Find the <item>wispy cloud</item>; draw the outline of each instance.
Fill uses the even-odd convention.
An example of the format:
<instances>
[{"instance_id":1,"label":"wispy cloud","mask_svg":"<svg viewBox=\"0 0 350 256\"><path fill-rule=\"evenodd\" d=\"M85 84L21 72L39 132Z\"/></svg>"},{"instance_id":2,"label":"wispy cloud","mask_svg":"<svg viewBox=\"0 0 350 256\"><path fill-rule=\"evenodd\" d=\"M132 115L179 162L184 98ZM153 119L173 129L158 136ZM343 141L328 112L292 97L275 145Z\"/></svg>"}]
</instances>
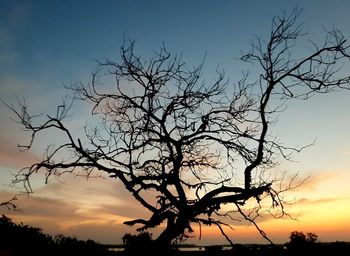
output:
<instances>
[{"instance_id":1,"label":"wispy cloud","mask_svg":"<svg viewBox=\"0 0 350 256\"><path fill-rule=\"evenodd\" d=\"M13 141L0 135L0 165L6 167L7 167L15 169L22 168L32 163L36 160L38 160L38 158L33 152L29 151L20 152L15 141Z\"/></svg>"},{"instance_id":2,"label":"wispy cloud","mask_svg":"<svg viewBox=\"0 0 350 256\"><path fill-rule=\"evenodd\" d=\"M18 212L11 212L10 216L16 220L41 227L47 232L53 234L62 233L75 236L84 239L88 238L110 243L119 243L121 236L127 232L131 233L135 231L135 227L129 227L123 224L125 220L150 216L148 212L134 200L120 182L116 180L99 178L88 180L70 175L66 175L58 181L53 180L46 185L35 190L34 195L20 198L17 203L22 210ZM310 226L316 233L315 224L310 221L320 208L323 212L327 208L327 204L342 205L343 201L350 200L350 196L344 195L335 196L331 195L326 196L314 193L329 180L335 172L325 173L310 180L306 187L302 186L294 204L287 207L287 211L294 217L298 217L299 223L286 219L285 223L278 228L273 217L266 212L262 213L262 217L257 220L268 233L270 225L273 225L272 236L276 233L287 227L286 235L292 227L299 228L305 224L304 220L308 220ZM233 237L241 235L242 230L248 223L231 221L233 228L240 231L232 233ZM218 235L214 228L210 230L205 229L205 239L214 239L212 234ZM3 192L0 197L8 198L10 194ZM250 226L250 236L257 231ZM340 171L336 177L342 179ZM320 215L318 221L324 218ZM200 234L196 233L197 239Z\"/></svg>"},{"instance_id":3,"label":"wispy cloud","mask_svg":"<svg viewBox=\"0 0 350 256\"><path fill-rule=\"evenodd\" d=\"M323 170L325 171L314 172L316 173L311 173L309 178L305 180L305 181L302 186L298 187L300 191L304 191L314 190L318 188L318 187L328 183L329 184L337 184L337 181L341 181L345 179L350 175L350 172L347 170Z\"/></svg>"},{"instance_id":4,"label":"wispy cloud","mask_svg":"<svg viewBox=\"0 0 350 256\"><path fill-rule=\"evenodd\" d=\"M134 228L128 227L122 223L129 218L121 215L129 213L127 211L121 212L117 210L112 210L111 206L103 206L87 211L80 211L81 205L77 202L69 202L59 199L47 198L35 195L19 197L16 202L20 210L18 211L7 211L4 207L1 212L11 217L14 221L40 227L45 231L53 235L61 233L68 235L76 236L82 239L94 239L100 241L114 243L120 243L121 236L127 232L134 232ZM0 200L8 198L11 194L4 191L0 191Z\"/></svg>"},{"instance_id":5,"label":"wispy cloud","mask_svg":"<svg viewBox=\"0 0 350 256\"><path fill-rule=\"evenodd\" d=\"M316 199L302 198L297 200L296 205L309 205L309 206L313 205L324 204L336 202L347 200L350 200L350 197L336 197L332 198L326 198Z\"/></svg>"}]
</instances>

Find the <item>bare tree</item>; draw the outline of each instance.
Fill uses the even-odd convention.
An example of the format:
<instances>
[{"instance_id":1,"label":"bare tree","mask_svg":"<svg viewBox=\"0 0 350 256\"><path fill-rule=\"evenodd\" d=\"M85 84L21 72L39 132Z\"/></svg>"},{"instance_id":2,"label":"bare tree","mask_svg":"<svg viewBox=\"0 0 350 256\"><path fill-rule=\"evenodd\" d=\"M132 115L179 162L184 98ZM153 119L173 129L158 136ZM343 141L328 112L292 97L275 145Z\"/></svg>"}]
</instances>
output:
<instances>
[{"instance_id":1,"label":"bare tree","mask_svg":"<svg viewBox=\"0 0 350 256\"><path fill-rule=\"evenodd\" d=\"M16 202L17 198L18 197L14 196L10 199L2 202L0 202L0 208L3 207L7 208L9 210L16 210L17 208L17 207L14 202L15 200Z\"/></svg>"},{"instance_id":2,"label":"bare tree","mask_svg":"<svg viewBox=\"0 0 350 256\"><path fill-rule=\"evenodd\" d=\"M191 224L216 225L227 239L224 228L239 217L252 222L264 237L269 239L254 221L263 207L261 199L270 199L270 208L279 208L280 216L286 215L282 193L297 186L294 175L283 187L279 178L270 174L270 170L275 167L281 157L288 160L294 152L299 152L302 148L284 146L270 133L270 128L276 117L283 110L279 107L291 98L305 99L317 93L324 93L341 88L349 88L350 77L341 70L349 59L349 46L339 30L328 31L323 44L311 43L310 54L295 58L292 54L295 41L304 35L297 21L300 11L295 9L288 15L284 14L273 19L271 33L267 41L257 40L253 42L251 51L241 57L243 61L255 63L262 71L256 83L247 83L247 75L235 85L229 85L222 70L213 83L205 83L202 78L202 64L191 68L187 67L179 56L173 56L163 46L148 62L134 52L134 42L125 42L121 48L121 60L117 62L109 60L99 63L100 71L93 74L91 84L79 84L70 87L78 99L89 103L92 108L91 114L100 118L100 123L95 127L85 129L85 138L75 138L64 122L70 106L65 103L57 107L56 115L48 115L45 121L36 124L36 118L28 113L26 104L22 103L20 109L9 105L25 129L31 132L30 143L20 148L29 149L40 133L47 130L63 132L68 140L60 145L53 145L45 154L43 160L19 171L15 182L22 182L30 189L30 177L41 169L45 170L47 178L69 172L82 174L88 177L97 172L104 173L119 180L138 202L150 212L149 218L126 221L127 225L138 225L141 231L166 223L164 230L155 240L161 244L168 244L176 238L183 238L193 231ZM112 90L104 89L98 78L103 69L115 77L116 83ZM257 203L255 208L248 210L244 207L248 201ZM68 158L62 159L62 152L71 154Z\"/></svg>"}]
</instances>

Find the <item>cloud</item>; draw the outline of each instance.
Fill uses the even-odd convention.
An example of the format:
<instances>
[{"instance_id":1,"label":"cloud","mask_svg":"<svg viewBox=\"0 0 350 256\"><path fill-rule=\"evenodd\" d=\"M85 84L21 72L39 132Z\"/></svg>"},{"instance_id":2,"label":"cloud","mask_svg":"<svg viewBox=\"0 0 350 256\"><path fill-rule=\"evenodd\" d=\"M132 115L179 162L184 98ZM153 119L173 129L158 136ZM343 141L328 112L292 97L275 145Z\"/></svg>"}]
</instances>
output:
<instances>
[{"instance_id":1,"label":"cloud","mask_svg":"<svg viewBox=\"0 0 350 256\"><path fill-rule=\"evenodd\" d=\"M77 176L74 174L68 173L59 177L52 177L48 184L35 191L35 193L44 195L48 197L57 198L74 202L79 201L83 202L87 201L92 204L100 205L109 204L122 204L130 202L131 197L129 193L119 181L115 179L98 177L86 179L85 177Z\"/></svg>"},{"instance_id":2,"label":"cloud","mask_svg":"<svg viewBox=\"0 0 350 256\"><path fill-rule=\"evenodd\" d=\"M305 193L312 194L316 195L319 190L326 190L326 186L328 190L332 186L338 187L339 188L338 184L341 184L350 178L350 174L349 170L324 170L322 171L318 171L310 174L309 176L297 189L293 190L297 194L303 194ZM329 190L331 191L323 191L326 193L332 192L336 192L337 191L333 191ZM348 192L350 192L347 188L348 187L345 187Z\"/></svg>"},{"instance_id":3,"label":"cloud","mask_svg":"<svg viewBox=\"0 0 350 256\"><path fill-rule=\"evenodd\" d=\"M302 198L297 200L296 204L300 206L301 205L312 205L325 204L330 203L337 202L345 200L349 200L350 198L350 197L339 197L335 198L326 198L316 199Z\"/></svg>"},{"instance_id":4,"label":"cloud","mask_svg":"<svg viewBox=\"0 0 350 256\"><path fill-rule=\"evenodd\" d=\"M81 239L92 239L96 241L111 244L122 243L121 237L126 233L135 233L134 228L132 228L122 224L117 224L112 221L106 221L105 223L101 223L97 224L96 223L80 224L74 225L69 228L65 231L66 234L78 237Z\"/></svg>"},{"instance_id":5,"label":"cloud","mask_svg":"<svg viewBox=\"0 0 350 256\"><path fill-rule=\"evenodd\" d=\"M136 202L133 202L129 201L128 203L126 202L122 205L102 205L97 208L97 209L93 210L93 212L105 213L105 214L124 216L129 219L144 217L150 213L144 208Z\"/></svg>"},{"instance_id":6,"label":"cloud","mask_svg":"<svg viewBox=\"0 0 350 256\"><path fill-rule=\"evenodd\" d=\"M67 235L77 236L82 239L91 239L111 243L119 243L122 235L126 233L135 233L136 227L130 227L123 224L124 221L137 218L147 218L151 214L134 199L121 183L113 179L105 179L99 178L87 180L83 178L69 174L60 178L60 181L53 180L48 184L35 190L33 194L29 196L19 197L17 204L21 211L9 213L12 218L17 221L22 221L27 224L41 227L46 232L53 234L63 233ZM1 198L9 198L10 193L4 191ZM158 234L160 229L153 229L152 232Z\"/></svg>"},{"instance_id":7,"label":"cloud","mask_svg":"<svg viewBox=\"0 0 350 256\"><path fill-rule=\"evenodd\" d=\"M16 169L21 168L22 168L29 165L38 160L38 158L34 153L30 151L26 151L20 152L16 145L14 141L13 141L8 138L4 138L1 134L0 137L0 142L1 140L0 147L0 165Z\"/></svg>"},{"instance_id":8,"label":"cloud","mask_svg":"<svg viewBox=\"0 0 350 256\"><path fill-rule=\"evenodd\" d=\"M34 191L34 196L56 200L75 206L76 212L85 216L85 217L89 216L97 221L97 220L102 219L115 220L119 219L124 220L135 218L145 217L149 214L130 194L119 181L114 179L92 178L88 180L82 177L78 177L72 174L68 174L60 177L59 181L53 179L46 185L42 186Z\"/></svg>"},{"instance_id":9,"label":"cloud","mask_svg":"<svg viewBox=\"0 0 350 256\"><path fill-rule=\"evenodd\" d=\"M77 213L77 207L73 205L60 200L45 198L34 196L17 196L18 200L14 202L17 206L19 210L17 211L6 211L6 209L1 209L4 214L8 215L16 221L22 221L26 224L35 225L45 229L53 226L59 230L63 223L82 218L83 216ZM12 195L8 192L0 191L0 201Z\"/></svg>"},{"instance_id":10,"label":"cloud","mask_svg":"<svg viewBox=\"0 0 350 256\"><path fill-rule=\"evenodd\" d=\"M34 196L28 196L25 200L21 200L21 212L19 213L27 216L31 216L37 218L57 218L61 219L82 217L77 212L77 206L68 203L61 200L46 198Z\"/></svg>"},{"instance_id":11,"label":"cloud","mask_svg":"<svg viewBox=\"0 0 350 256\"><path fill-rule=\"evenodd\" d=\"M69 202L59 199L47 198L35 195L30 196L20 196L16 203L20 210L18 211L8 211L4 208L0 210L11 218L16 222L22 222L26 224L42 228L47 233L54 235L62 233L66 235L76 236L81 239L91 239L107 243L121 243L120 237L127 232L132 233L135 229L122 224L129 217L118 215L118 210L112 210L111 206L101 207L88 211L80 211L80 203ZM10 198L11 194L5 191L0 191L0 201Z\"/></svg>"},{"instance_id":12,"label":"cloud","mask_svg":"<svg viewBox=\"0 0 350 256\"><path fill-rule=\"evenodd\" d=\"M21 197L17 202L22 211L10 214L18 221L22 221L27 224L38 226L51 234L62 233L84 239L92 239L107 243L119 243L122 235L128 232L135 233L135 227L129 227L123 224L125 220L148 217L150 213L136 201L118 180L107 178L93 178L88 180L71 174L67 174L52 180L46 185L37 188L31 197ZM302 221L314 218L314 214L320 209L326 209L328 203L335 203L342 206L342 200L349 200L350 196L344 195L340 196L317 194L318 187L343 178L342 173L329 172L319 175L309 180L305 187L303 186L297 191L295 203L287 206L287 211ZM275 223L274 217L266 212L262 212L261 217L256 220L268 232L269 226ZM242 230L250 223L235 221L229 221L234 229ZM212 238L214 228L206 231L206 236ZM3 192L0 197L8 199L11 195L7 192ZM236 231L233 236L241 236L241 232ZM159 234L160 228L151 231ZM294 227L294 223L287 227ZM330 174L336 174L335 178Z\"/></svg>"}]
</instances>

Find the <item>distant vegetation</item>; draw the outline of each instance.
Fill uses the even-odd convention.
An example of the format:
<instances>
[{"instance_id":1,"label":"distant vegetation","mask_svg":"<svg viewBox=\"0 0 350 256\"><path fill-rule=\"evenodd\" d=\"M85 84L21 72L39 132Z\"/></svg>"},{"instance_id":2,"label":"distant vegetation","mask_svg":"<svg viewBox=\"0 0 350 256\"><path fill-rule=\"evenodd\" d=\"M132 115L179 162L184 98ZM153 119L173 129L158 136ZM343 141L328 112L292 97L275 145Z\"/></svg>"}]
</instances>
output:
<instances>
[{"instance_id":1,"label":"distant vegetation","mask_svg":"<svg viewBox=\"0 0 350 256\"><path fill-rule=\"evenodd\" d=\"M123 245L126 250L117 252L109 250L109 246L100 244L90 240L84 241L71 237L61 235L51 236L46 234L39 228L27 225L15 223L3 214L0 218L0 256L20 256L24 255L47 256L68 256L72 255L95 256L106 256L117 255L121 256L148 255L158 255L159 250L154 249L152 235L147 232L142 232L137 235L125 234L123 238ZM295 231L291 233L289 242L285 244L275 245L247 245L235 244L231 250L224 250L222 246L216 245L204 247L204 250L190 251L185 251L177 250L177 244L167 248L167 256L173 255L176 256L296 256L311 256L315 255L320 256L334 256L350 255L350 243L344 242L322 243L318 242L318 236L314 233L306 233Z\"/></svg>"},{"instance_id":2,"label":"distant vegetation","mask_svg":"<svg viewBox=\"0 0 350 256\"><path fill-rule=\"evenodd\" d=\"M199 247L194 245L188 245L195 250L181 250L189 246L175 244L167 248L167 253L161 255L186 256L315 256L334 256L350 255L350 242L341 242L323 243L319 242L317 234L311 232L305 233L298 231L294 231L290 233L289 242L282 244L234 244L233 247L221 245L215 245ZM125 250L118 253L122 256L145 255L158 255L159 250L155 249L153 243L154 241L151 234L147 232L141 232L138 235L126 234L122 237Z\"/></svg>"},{"instance_id":3,"label":"distant vegetation","mask_svg":"<svg viewBox=\"0 0 350 256\"><path fill-rule=\"evenodd\" d=\"M91 240L84 241L76 239L77 238L58 235L53 237L44 233L40 228L32 227L28 225L14 223L12 220L4 215L0 219L0 255L18 256L21 255L33 255L37 256L46 255L54 256L73 255L96 256L102 256L113 255L106 246L97 243Z\"/></svg>"}]
</instances>

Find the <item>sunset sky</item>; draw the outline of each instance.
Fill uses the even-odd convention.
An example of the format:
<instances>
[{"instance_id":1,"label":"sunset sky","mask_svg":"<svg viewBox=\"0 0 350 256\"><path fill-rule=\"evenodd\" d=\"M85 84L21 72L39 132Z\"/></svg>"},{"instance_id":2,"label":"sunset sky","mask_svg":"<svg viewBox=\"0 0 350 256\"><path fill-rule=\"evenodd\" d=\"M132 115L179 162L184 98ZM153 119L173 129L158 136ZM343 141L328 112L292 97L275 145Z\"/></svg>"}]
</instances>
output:
<instances>
[{"instance_id":1,"label":"sunset sky","mask_svg":"<svg viewBox=\"0 0 350 256\"><path fill-rule=\"evenodd\" d=\"M25 98L33 113L51 113L67 93L63 86L80 81L86 84L91 78L91 74L97 67L97 60L108 58L118 60L119 50L124 37L136 40L136 51L146 56L159 49L164 43L169 51L182 54L183 58L189 66L199 64L205 56L205 76L210 80L218 67L224 69L232 84L241 79L241 72L249 69L252 76L257 73L256 66L243 64L237 60L242 52L249 51L251 40L255 37L268 38L273 15L298 7L303 10L300 19L309 38L322 42L324 28L338 27L350 41L350 1L346 0L246 0L242 1L226 0L215 1L203 0L150 0L80 1L38 0L32 1L0 0L0 98L11 104L16 104L16 98ZM273 128L273 132L287 145L298 146L312 143L315 139L315 144L294 157L294 162L283 162L279 168L292 174L299 173L301 177L310 177L301 187L289 194L293 202L287 209L297 220L264 218L257 221L274 242L286 242L290 233L295 230L316 233L321 241L350 241L350 91L343 91L314 97L308 101L295 101L288 104L288 109L279 115L279 122ZM16 203L21 211L15 212L0 208L0 213L6 214L16 221L41 227L47 233L72 235L82 239L92 239L105 243L120 243L122 235L135 230L122 224L125 220L144 216L149 214L130 197L128 193L116 180L100 179L88 180L68 175L45 184L42 176L33 177L34 194L28 196L19 196ZM34 151L19 153L16 145L29 140L27 134L12 120L13 116L4 106L0 104L0 202L21 191L22 187L9 188L12 173L40 158L40 150L47 141L34 145ZM255 229L245 223L235 223L233 232L228 230L229 237L236 243L264 242ZM76 135L82 134L89 110L75 104L68 125ZM202 240L198 240L198 234L188 242L198 244L226 243L215 227L203 230ZM310 50L305 39L298 49Z\"/></svg>"}]
</instances>

